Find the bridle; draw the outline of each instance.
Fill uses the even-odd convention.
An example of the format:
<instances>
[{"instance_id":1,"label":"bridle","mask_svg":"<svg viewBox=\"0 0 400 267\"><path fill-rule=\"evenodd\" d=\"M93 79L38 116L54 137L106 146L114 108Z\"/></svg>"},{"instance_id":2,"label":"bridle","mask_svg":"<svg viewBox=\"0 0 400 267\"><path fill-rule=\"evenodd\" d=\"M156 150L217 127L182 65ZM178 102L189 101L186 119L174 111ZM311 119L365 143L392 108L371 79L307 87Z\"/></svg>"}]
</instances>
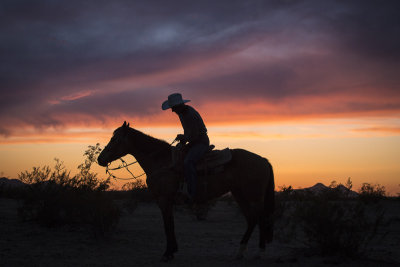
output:
<instances>
[{"instance_id":1,"label":"bridle","mask_svg":"<svg viewBox=\"0 0 400 267\"><path fill-rule=\"evenodd\" d=\"M145 173L139 174L141 175L136 176L129 170L128 166L138 163L138 161L135 161L128 164L126 161L121 158L118 159L122 162L122 164L115 168L109 168L111 161L106 167L106 174L110 175L109 176L108 178L112 177L112 178L120 180L131 180L136 179L144 175L145 175ZM113 174L110 172L112 171L121 169L124 168L132 175L132 178L123 178L117 177Z\"/></svg>"},{"instance_id":2,"label":"bridle","mask_svg":"<svg viewBox=\"0 0 400 267\"><path fill-rule=\"evenodd\" d=\"M143 172L142 174L135 176L131 170L127 167L135 164L139 162L137 160L133 162L129 163L128 163L124 160L122 158L118 158L121 162L122 164L117 167L113 168L109 168L111 161L106 167L106 174L110 175L109 176L108 178L112 178L116 180L134 180L140 177L145 175L147 173ZM124 168L130 173L132 177L130 178L123 178L117 177L113 174L110 172L112 171L121 169ZM165 149L161 149L161 150L156 151L147 156L148 157L154 156L154 155L159 153ZM176 142L179 140L176 138L168 145L171 146Z\"/></svg>"}]
</instances>

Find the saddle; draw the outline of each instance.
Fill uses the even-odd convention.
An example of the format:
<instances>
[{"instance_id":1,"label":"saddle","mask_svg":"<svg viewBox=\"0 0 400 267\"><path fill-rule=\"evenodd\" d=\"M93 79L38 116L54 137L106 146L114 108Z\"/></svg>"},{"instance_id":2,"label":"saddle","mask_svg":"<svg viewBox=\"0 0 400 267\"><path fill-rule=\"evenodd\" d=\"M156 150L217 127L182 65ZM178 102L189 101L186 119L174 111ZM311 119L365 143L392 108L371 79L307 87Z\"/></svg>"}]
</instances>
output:
<instances>
[{"instance_id":1,"label":"saddle","mask_svg":"<svg viewBox=\"0 0 400 267\"><path fill-rule=\"evenodd\" d=\"M217 174L223 171L226 164L232 160L232 155L230 149L226 148L222 150L213 150L216 146L211 145L205 155L199 161L196 166L196 170L198 175L197 200L195 200L199 203L203 203L206 199L208 188L208 182L209 178L208 175ZM188 149L183 145L178 144L177 146L172 148L172 169L178 173L179 179L179 187L181 191L185 191L184 189L186 182L185 182L183 173L184 167L184 158Z\"/></svg>"},{"instance_id":2,"label":"saddle","mask_svg":"<svg viewBox=\"0 0 400 267\"><path fill-rule=\"evenodd\" d=\"M230 149L226 148L222 150L212 150L216 147L214 145L210 145L209 149L200 161L196 164L196 169L199 175L215 174L224 170L224 165L232 159L232 155ZM173 168L179 171L183 171L183 162L186 152L184 147L177 145L179 146L173 147L172 154L172 164Z\"/></svg>"},{"instance_id":3,"label":"saddle","mask_svg":"<svg viewBox=\"0 0 400 267\"><path fill-rule=\"evenodd\" d=\"M226 148L222 150L213 150L214 146L215 145L211 145L209 150L201 160L197 163L196 168L197 172L206 173L204 174L211 173L215 173L223 170L223 166L227 163L232 159L232 155L230 149Z\"/></svg>"}]
</instances>

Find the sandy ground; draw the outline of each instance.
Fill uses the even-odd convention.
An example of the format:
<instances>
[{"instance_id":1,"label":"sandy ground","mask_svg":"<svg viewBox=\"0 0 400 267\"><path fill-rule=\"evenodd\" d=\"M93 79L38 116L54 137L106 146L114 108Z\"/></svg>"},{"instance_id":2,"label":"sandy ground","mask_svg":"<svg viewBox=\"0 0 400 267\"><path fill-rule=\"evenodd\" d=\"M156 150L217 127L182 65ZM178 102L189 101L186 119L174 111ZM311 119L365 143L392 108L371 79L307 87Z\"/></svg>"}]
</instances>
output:
<instances>
[{"instance_id":1,"label":"sandy ground","mask_svg":"<svg viewBox=\"0 0 400 267\"><path fill-rule=\"evenodd\" d=\"M245 221L235 204L230 204L226 202L219 202L210 210L207 221L197 221L189 211L182 207L177 208L175 214L176 229L179 251L175 255L175 259L169 263L161 263L160 259L165 247L165 242L161 215L156 205L152 203L141 203L133 213L124 213L116 230L103 238L94 238L88 229L73 229L65 227L51 229L45 228L31 222L22 222L17 219L17 201L8 199L0 199L0 266L192 266L327 266L331 265L348 266L400 266L400 223L396 216L400 214L400 202L392 202L388 208L395 219L388 229L390 237L385 243L376 244L366 259L346 260L335 258L315 256L298 243L288 243L280 242L278 238L267 247L267 252L258 259L253 258L257 252L258 230L254 232L249 244L245 259L235 261L234 256L238 249L238 244L245 229Z\"/></svg>"}]
</instances>

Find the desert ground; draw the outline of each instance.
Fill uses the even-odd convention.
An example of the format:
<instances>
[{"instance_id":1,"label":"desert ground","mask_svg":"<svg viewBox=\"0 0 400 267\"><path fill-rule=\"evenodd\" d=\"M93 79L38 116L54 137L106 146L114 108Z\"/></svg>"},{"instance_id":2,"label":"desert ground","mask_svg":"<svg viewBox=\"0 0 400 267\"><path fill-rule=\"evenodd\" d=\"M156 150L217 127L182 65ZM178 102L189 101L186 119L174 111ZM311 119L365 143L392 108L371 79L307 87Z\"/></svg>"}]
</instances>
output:
<instances>
[{"instance_id":1,"label":"desert ground","mask_svg":"<svg viewBox=\"0 0 400 267\"><path fill-rule=\"evenodd\" d=\"M257 259L258 229L254 233L250 240L245 258L240 260L235 259L241 237L245 229L245 220L234 202L224 201L219 201L210 209L207 219L203 221L198 221L189 209L181 206L175 208L175 220L176 232L179 250L172 262L162 263L160 259L165 247L165 241L161 215L155 203L139 203L132 212L124 211L119 223L115 230L103 237L95 237L86 227L75 227L67 226L48 228L41 226L34 222L22 222L17 215L18 200L0 198L0 266L163 266L328 266L332 265L345 266L400 266L400 201L396 200L388 201L384 204L387 211L384 216L391 221L385 227L385 239L373 244L364 256L353 259L346 259L336 256L321 256L314 253L298 240L282 241L279 235L285 231L279 221L275 226L275 240L267 246L267 252Z\"/></svg>"}]
</instances>

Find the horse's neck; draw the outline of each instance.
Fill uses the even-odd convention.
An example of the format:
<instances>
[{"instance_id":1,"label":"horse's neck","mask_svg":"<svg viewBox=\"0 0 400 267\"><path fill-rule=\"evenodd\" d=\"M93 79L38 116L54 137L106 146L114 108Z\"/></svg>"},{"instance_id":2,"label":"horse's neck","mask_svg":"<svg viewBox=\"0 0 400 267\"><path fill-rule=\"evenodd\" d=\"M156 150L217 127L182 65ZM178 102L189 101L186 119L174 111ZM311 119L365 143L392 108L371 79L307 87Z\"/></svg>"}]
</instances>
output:
<instances>
[{"instance_id":1,"label":"horse's neck","mask_svg":"<svg viewBox=\"0 0 400 267\"><path fill-rule=\"evenodd\" d=\"M132 140L135 145L131 144L130 147L130 154L134 156L139 163L146 174L151 173L169 164L171 157L171 146L164 142L160 140L144 134L136 130L133 130L129 139Z\"/></svg>"}]
</instances>

